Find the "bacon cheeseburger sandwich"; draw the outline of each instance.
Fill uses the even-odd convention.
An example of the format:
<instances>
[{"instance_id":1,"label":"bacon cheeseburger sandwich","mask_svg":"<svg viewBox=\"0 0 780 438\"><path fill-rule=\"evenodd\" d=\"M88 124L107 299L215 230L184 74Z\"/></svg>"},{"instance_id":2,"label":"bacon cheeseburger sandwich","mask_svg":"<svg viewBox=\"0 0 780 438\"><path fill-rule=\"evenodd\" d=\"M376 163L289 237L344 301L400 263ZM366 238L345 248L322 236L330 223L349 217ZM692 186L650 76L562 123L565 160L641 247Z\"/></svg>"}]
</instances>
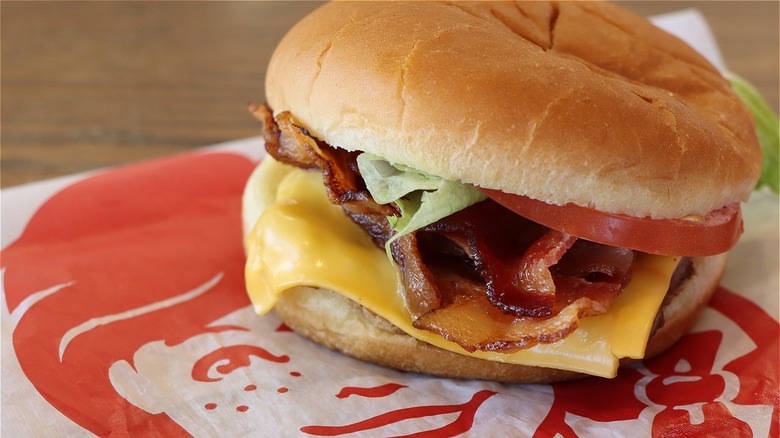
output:
<instances>
[{"instance_id":1,"label":"bacon cheeseburger sandwich","mask_svg":"<svg viewBox=\"0 0 780 438\"><path fill-rule=\"evenodd\" d=\"M655 355L670 346L690 327L720 280L728 251L742 234L740 207L755 186L761 170L761 154L751 115L719 72L685 44L642 19L607 3L558 2L439 3L352 2L327 4L299 22L278 45L267 70L266 105L249 105L263 125L267 156L250 178L244 196L248 293L259 314L274 309L289 327L306 337L360 359L403 370L453 377L529 382L555 381L583 375L614 376L620 364Z\"/></svg>"}]
</instances>

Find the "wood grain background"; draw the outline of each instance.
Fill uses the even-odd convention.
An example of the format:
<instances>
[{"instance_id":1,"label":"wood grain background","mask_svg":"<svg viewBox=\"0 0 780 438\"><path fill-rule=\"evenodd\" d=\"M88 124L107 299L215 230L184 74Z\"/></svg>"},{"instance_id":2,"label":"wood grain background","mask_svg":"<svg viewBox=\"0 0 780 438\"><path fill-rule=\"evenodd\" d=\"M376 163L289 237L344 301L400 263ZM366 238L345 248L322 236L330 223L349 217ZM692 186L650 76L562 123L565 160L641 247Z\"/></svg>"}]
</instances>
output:
<instances>
[{"instance_id":1,"label":"wood grain background","mask_svg":"<svg viewBox=\"0 0 780 438\"><path fill-rule=\"evenodd\" d=\"M15 2L0 2L1 60L0 156L2 163L0 185L4 187L77 172L168 155L224 141L258 135L258 124L245 112L246 101L263 99L264 71L273 48L288 28L319 4L312 2ZM695 6L708 18L730 68L755 83L774 108L778 109L778 2L630 2L623 5L645 16Z\"/></svg>"}]
</instances>

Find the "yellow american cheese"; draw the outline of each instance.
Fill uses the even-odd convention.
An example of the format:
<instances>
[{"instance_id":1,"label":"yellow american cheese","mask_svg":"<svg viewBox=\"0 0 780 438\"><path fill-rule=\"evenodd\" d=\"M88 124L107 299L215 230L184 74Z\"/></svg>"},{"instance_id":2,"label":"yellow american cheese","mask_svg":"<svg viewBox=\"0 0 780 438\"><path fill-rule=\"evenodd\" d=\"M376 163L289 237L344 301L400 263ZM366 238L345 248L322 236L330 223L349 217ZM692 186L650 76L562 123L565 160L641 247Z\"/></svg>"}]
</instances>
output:
<instances>
[{"instance_id":1,"label":"yellow american cheese","mask_svg":"<svg viewBox=\"0 0 780 438\"><path fill-rule=\"evenodd\" d=\"M403 301L396 267L390 263L383 250L377 248L366 233L346 216L341 208L329 203L319 173L290 168L278 186L275 202L263 212L247 239L246 280L250 298L257 312L263 314L269 311L285 291L298 286L308 286L328 289L348 297L391 322L413 337L447 350L489 360L570 370L605 377L615 377L620 357L642 358L655 315L661 304L677 262L674 258L641 254L635 262L631 282L606 314L581 319L579 329L563 340L512 353L480 352L469 353L459 346L432 333L414 328ZM273 162L263 163L279 173L282 166Z\"/></svg>"}]
</instances>

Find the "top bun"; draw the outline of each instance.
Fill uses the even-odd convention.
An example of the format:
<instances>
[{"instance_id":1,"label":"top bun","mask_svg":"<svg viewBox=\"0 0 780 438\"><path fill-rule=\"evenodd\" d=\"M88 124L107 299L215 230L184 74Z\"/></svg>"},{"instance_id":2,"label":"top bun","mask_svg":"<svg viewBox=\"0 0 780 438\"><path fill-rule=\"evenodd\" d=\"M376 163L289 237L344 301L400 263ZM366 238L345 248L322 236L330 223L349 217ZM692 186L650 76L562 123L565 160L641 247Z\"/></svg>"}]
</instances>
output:
<instances>
[{"instance_id":1,"label":"top bun","mask_svg":"<svg viewBox=\"0 0 780 438\"><path fill-rule=\"evenodd\" d=\"M281 42L270 61L266 83L267 101L276 112L291 111L297 122L316 137L336 147L369 152L445 178L521 195L559 205L570 203L603 211L640 217L669 218L706 213L730 203L746 200L760 175L760 152L751 115L716 69L684 43L633 14L603 2L537 2L455 3L337 2L324 5L296 25Z\"/></svg>"}]
</instances>

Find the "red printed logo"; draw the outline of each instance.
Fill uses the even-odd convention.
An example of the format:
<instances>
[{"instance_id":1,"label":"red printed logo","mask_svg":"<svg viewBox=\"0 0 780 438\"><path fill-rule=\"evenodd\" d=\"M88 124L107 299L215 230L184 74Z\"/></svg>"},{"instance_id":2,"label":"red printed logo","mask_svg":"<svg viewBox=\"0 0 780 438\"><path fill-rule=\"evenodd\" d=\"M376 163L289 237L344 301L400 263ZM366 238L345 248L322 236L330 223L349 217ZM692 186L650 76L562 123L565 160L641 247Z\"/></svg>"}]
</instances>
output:
<instances>
[{"instance_id":1,"label":"red printed logo","mask_svg":"<svg viewBox=\"0 0 780 438\"><path fill-rule=\"evenodd\" d=\"M435 436L440 437L453 437L466 432L471 429L476 411L484 401L496 393L488 390L483 390L478 392L467 402L455 405L419 406L399 409L391 411L351 424L340 426L310 426L302 427L301 431L311 435L322 436L336 436L371 430L399 422L414 418L429 417L454 413L459 413L454 421L439 428L412 434L406 436L411 437ZM370 388L371 391L377 388Z\"/></svg>"},{"instance_id":2,"label":"red printed logo","mask_svg":"<svg viewBox=\"0 0 780 438\"><path fill-rule=\"evenodd\" d=\"M243 256L241 236L239 195L254 164L240 155L214 153L189 155L121 169L89 178L67 187L40 206L19 239L2 252L4 291L9 313L17 320L13 334L13 347L20 366L29 381L52 406L89 431L102 437L120 431L136 435L188 435L165 414L152 415L134 406L116 392L107 372L115 361L133 362L133 354L149 342L190 338L197 333L212 330L207 327L213 321L249 303L243 288Z\"/></svg>"},{"instance_id":3,"label":"red printed logo","mask_svg":"<svg viewBox=\"0 0 780 438\"><path fill-rule=\"evenodd\" d=\"M710 303L713 315L707 315L720 327L691 333L685 336L667 352L636 367L623 369L614 380L588 379L554 385L555 400L549 413L536 432L536 437L574 437L584 435L586 428L609 422L610 430L636 431L637 424L651 424L649 433L654 437L680 437L725 436L732 437L777 436L780 399L778 388L778 323L753 303L730 291L719 288ZM747 336L756 347L750 351L732 358L726 355L732 342L725 342L724 333L733 338Z\"/></svg>"}]
</instances>

